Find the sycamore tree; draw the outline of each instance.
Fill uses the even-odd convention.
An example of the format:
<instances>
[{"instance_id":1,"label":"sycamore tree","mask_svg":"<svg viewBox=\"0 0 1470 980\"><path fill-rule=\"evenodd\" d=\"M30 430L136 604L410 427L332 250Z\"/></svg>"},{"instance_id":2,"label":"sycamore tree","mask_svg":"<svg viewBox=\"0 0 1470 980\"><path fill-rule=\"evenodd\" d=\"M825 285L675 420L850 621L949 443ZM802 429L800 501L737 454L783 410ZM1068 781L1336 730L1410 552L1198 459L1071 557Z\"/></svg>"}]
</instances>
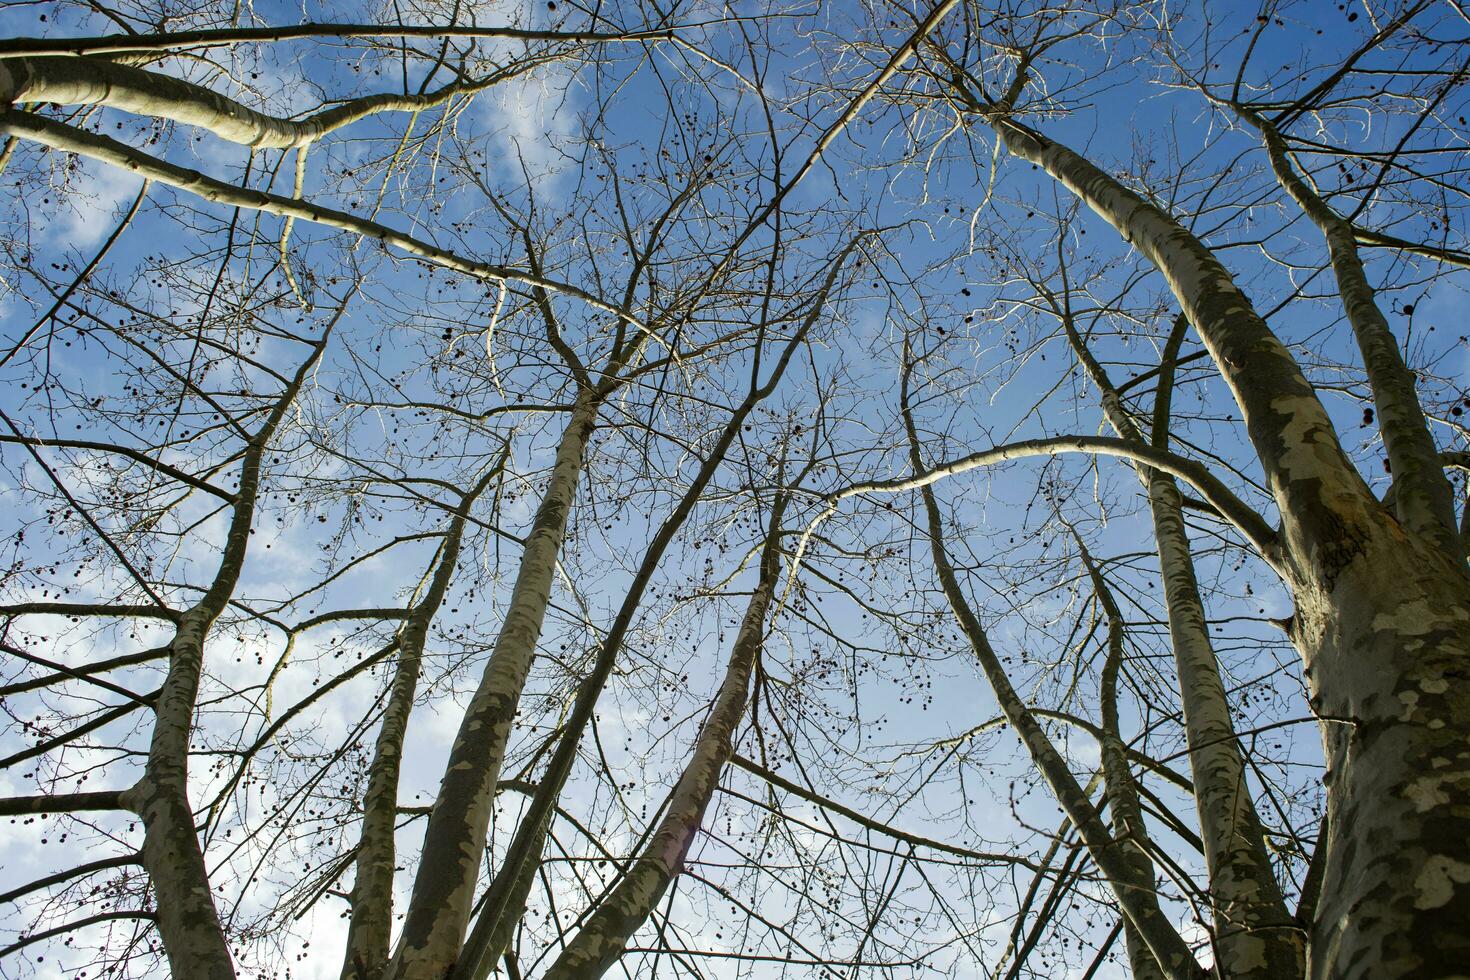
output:
<instances>
[{"instance_id":1,"label":"sycamore tree","mask_svg":"<svg viewBox=\"0 0 1470 980\"><path fill-rule=\"evenodd\" d=\"M336 4L284 7L54 2L0 12L0 180L4 181L0 468L7 503L0 617L0 813L7 821L0 975L401 978L738 976L1453 977L1470 961L1470 579L1467 574L1464 183L1470 15L1430 0L1241 8L1137 2Z\"/></svg>"}]
</instances>

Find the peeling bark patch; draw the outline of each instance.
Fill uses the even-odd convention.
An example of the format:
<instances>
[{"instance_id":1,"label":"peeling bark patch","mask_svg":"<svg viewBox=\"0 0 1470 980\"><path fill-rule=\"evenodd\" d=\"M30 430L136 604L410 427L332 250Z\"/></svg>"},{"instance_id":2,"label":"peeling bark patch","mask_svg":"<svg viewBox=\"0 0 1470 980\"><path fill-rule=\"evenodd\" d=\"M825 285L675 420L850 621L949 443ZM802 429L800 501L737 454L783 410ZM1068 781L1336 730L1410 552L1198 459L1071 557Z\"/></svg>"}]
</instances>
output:
<instances>
[{"instance_id":1,"label":"peeling bark patch","mask_svg":"<svg viewBox=\"0 0 1470 980\"><path fill-rule=\"evenodd\" d=\"M1340 469L1341 454L1332 439L1324 437L1324 422L1317 399L1310 395L1278 397L1270 402L1271 411L1286 420L1279 430L1283 445L1279 458L1279 479L1290 482L1306 479L1324 481L1324 488L1331 485L1326 479L1336 476ZM1334 495L1346 501L1354 496L1344 492Z\"/></svg>"},{"instance_id":2,"label":"peeling bark patch","mask_svg":"<svg viewBox=\"0 0 1470 980\"><path fill-rule=\"evenodd\" d=\"M1431 605L1426 597L1402 603L1392 610L1380 613L1373 618L1371 628L1375 631L1388 631L1401 635L1408 635L1419 633L1454 622L1464 622L1470 615L1465 610L1457 608L1437 609ZM1427 686L1427 681L1420 684L1423 689L1431 693L1440 693L1445 689L1434 690Z\"/></svg>"},{"instance_id":3,"label":"peeling bark patch","mask_svg":"<svg viewBox=\"0 0 1470 980\"><path fill-rule=\"evenodd\" d=\"M1457 885L1470 884L1470 865L1446 855L1432 855L1425 864L1415 881L1417 896L1414 903L1416 908L1423 910L1438 908L1448 904L1453 898Z\"/></svg>"},{"instance_id":4,"label":"peeling bark patch","mask_svg":"<svg viewBox=\"0 0 1470 980\"><path fill-rule=\"evenodd\" d=\"M1403 791L1404 797L1413 803L1417 812L1425 813L1440 805L1448 804L1452 798L1445 785L1449 780L1443 777L1425 775L1408 784Z\"/></svg>"}]
</instances>

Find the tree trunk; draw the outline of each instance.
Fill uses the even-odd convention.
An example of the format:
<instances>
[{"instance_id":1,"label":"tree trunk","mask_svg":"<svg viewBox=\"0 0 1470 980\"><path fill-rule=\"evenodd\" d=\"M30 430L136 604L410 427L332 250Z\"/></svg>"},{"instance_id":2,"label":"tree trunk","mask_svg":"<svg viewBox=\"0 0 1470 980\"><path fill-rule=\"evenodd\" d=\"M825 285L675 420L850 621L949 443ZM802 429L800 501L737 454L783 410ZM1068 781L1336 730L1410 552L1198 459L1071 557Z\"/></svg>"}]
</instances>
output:
<instances>
[{"instance_id":1,"label":"tree trunk","mask_svg":"<svg viewBox=\"0 0 1470 980\"><path fill-rule=\"evenodd\" d=\"M1060 806L1076 827L1091 856L1107 880L1123 912L1149 951L1163 976L1177 980L1195 980L1204 975L1188 946L1160 909L1150 864L1145 854L1140 862L1135 843L1113 838L1042 727L1013 686L958 581L945 547L943 521L930 483L920 488L929 533L931 553L944 594L996 697L1001 712L1011 724ZM908 365L903 380L902 409L910 445L911 463L916 474L924 472L917 433L908 404Z\"/></svg>"},{"instance_id":2,"label":"tree trunk","mask_svg":"<svg viewBox=\"0 0 1470 980\"><path fill-rule=\"evenodd\" d=\"M1185 731L1215 923L1215 948L1222 975L1241 978L1279 978L1303 975L1303 944L1270 865L1263 830L1246 781L1245 768L1198 587L1178 486L1171 475L1137 464L1149 501L1185 724ZM1127 410L1102 365L1093 357L1069 316L1057 309L1075 354L1099 390L1105 416L1121 438L1143 442L1143 432ZM1168 449L1168 404L1172 383L1172 365L1167 354L1160 378L1152 443L1158 449Z\"/></svg>"},{"instance_id":3,"label":"tree trunk","mask_svg":"<svg viewBox=\"0 0 1470 980\"><path fill-rule=\"evenodd\" d=\"M1345 314L1359 347L1374 402L1377 421L1393 477L1394 513L1407 528L1433 540L1451 557L1464 562L1466 551L1455 520L1452 492L1418 398L1416 377L1405 362L1361 262L1354 225L1336 213L1310 188L1293 167L1284 139L1272 124L1254 112L1238 108L1238 115L1261 133L1276 180L1323 233Z\"/></svg>"},{"instance_id":4,"label":"tree trunk","mask_svg":"<svg viewBox=\"0 0 1470 980\"><path fill-rule=\"evenodd\" d=\"M1154 882L1155 870L1150 853L1151 845L1121 730L1118 707L1117 684L1122 665L1125 640L1123 618L1101 573L1078 537L1077 543L1108 621L1107 652L1100 680L1101 720L1100 756L1106 797L1112 819L1113 833L1124 853L1124 859L1132 866L1133 880ZM1144 936L1128 916L1123 916L1125 947L1134 980L1162 980L1164 975Z\"/></svg>"},{"instance_id":5,"label":"tree trunk","mask_svg":"<svg viewBox=\"0 0 1470 980\"><path fill-rule=\"evenodd\" d=\"M739 629L717 698L696 740L691 757L677 783L660 825L616 887L598 904L544 975L542 980L596 980L618 959L632 935L647 919L672 880L680 873L724 768L732 754L735 729L745 712L751 675L764 643L765 619L781 572L779 533L786 499L783 495L774 506L760 565L760 578Z\"/></svg>"},{"instance_id":6,"label":"tree trunk","mask_svg":"<svg viewBox=\"0 0 1470 980\"><path fill-rule=\"evenodd\" d=\"M505 618L476 693L466 711L451 749L435 805L430 815L410 903L399 944L387 973L397 980L440 980L456 961L467 927L473 894L485 846L494 792L522 691L532 664L549 600L554 572L600 402L592 389L582 389L560 442L552 474L528 535Z\"/></svg>"},{"instance_id":7,"label":"tree trunk","mask_svg":"<svg viewBox=\"0 0 1470 980\"><path fill-rule=\"evenodd\" d=\"M1292 356L1257 314L1218 259L1185 228L1074 152L1009 120L994 121L1011 152L1042 167L1115 228L1159 268L1229 384L1282 516L1287 575L1297 603L1292 635L1303 652L1314 705L1325 730L1329 819L1325 878L1310 941L1309 976L1328 979L1461 976L1470 952L1470 751L1470 580L1434 541L1405 530L1387 513L1343 452L1326 412Z\"/></svg>"},{"instance_id":8,"label":"tree trunk","mask_svg":"<svg viewBox=\"0 0 1470 980\"><path fill-rule=\"evenodd\" d=\"M808 313L785 346L765 382L758 382L758 361L746 397L734 411L678 503L655 532L619 608L579 689L557 746L511 844L505 864L496 872L449 980L483 980L499 963L514 924L520 920L551 824L554 805L570 775L582 734L592 720L595 704L612 671L645 592L665 552L702 497L752 412L776 389L812 327L818 322L847 259L866 236L859 235L836 257Z\"/></svg>"},{"instance_id":9,"label":"tree trunk","mask_svg":"<svg viewBox=\"0 0 1470 980\"><path fill-rule=\"evenodd\" d=\"M215 578L201 599L182 616L169 648L170 666L157 701L155 723L143 778L123 794L123 803L139 814L145 829L141 858L156 892L156 920L173 976L233 980L235 972L215 904L188 794L190 743L208 633L225 608L242 573L252 528L264 456L280 423L327 344L335 318L278 399L265 423L251 438L244 455L231 520ZM347 309L345 300L336 317Z\"/></svg>"},{"instance_id":10,"label":"tree trunk","mask_svg":"<svg viewBox=\"0 0 1470 980\"><path fill-rule=\"evenodd\" d=\"M234 980L235 972L214 901L188 795L188 763L195 704L203 666L203 643L216 614L196 607L183 617L171 645L169 671L157 703L157 712L145 776L123 795L124 802L140 816L145 831L141 859L156 893L156 922L173 976L188 976L218 980ZM242 477L241 490L243 495L247 484Z\"/></svg>"},{"instance_id":11,"label":"tree trunk","mask_svg":"<svg viewBox=\"0 0 1470 980\"><path fill-rule=\"evenodd\" d=\"M1327 760L1328 813L1322 888L1311 936L1310 975L1315 978L1445 978L1463 975L1470 960L1470 726L1470 600L1460 568L1432 542L1390 525L1371 531L1321 588L1298 587L1291 633L1305 655L1314 711L1323 719Z\"/></svg>"},{"instance_id":12,"label":"tree trunk","mask_svg":"<svg viewBox=\"0 0 1470 980\"><path fill-rule=\"evenodd\" d=\"M369 776L351 900L351 915L342 975L343 980L378 980L389 961L394 872L396 861L395 836L403 743L417 688L427 632L452 583L462 544L464 529L470 509L492 479L503 468L507 456L500 460L462 500L453 513L428 587L421 600L414 605L398 637L399 654Z\"/></svg>"},{"instance_id":13,"label":"tree trunk","mask_svg":"<svg viewBox=\"0 0 1470 980\"><path fill-rule=\"evenodd\" d=\"M781 551L776 547L786 500L776 503L760 565L760 580L748 604L719 691L669 803L656 832L620 882L594 910L543 976L545 980L591 980L603 976L653 910L671 881L684 869L684 862L734 748L735 727L744 716L751 677L766 634L766 614L781 574Z\"/></svg>"}]
</instances>

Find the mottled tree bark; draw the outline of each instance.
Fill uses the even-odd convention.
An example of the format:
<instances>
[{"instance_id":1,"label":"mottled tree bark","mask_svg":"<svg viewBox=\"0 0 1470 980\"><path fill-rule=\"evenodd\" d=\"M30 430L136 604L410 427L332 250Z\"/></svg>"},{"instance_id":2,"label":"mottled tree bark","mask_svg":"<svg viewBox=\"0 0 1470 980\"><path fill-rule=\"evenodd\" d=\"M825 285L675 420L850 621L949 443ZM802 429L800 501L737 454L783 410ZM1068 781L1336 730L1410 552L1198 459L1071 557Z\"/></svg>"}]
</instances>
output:
<instances>
[{"instance_id":1,"label":"mottled tree bark","mask_svg":"<svg viewBox=\"0 0 1470 980\"><path fill-rule=\"evenodd\" d=\"M1306 657L1314 710L1325 720L1328 804L1322 888L1311 938L1312 977L1449 977L1463 975L1470 953L1470 757L1470 604L1460 570L1433 544L1390 527L1360 540L1354 554L1335 569L1328 588L1299 589L1291 633Z\"/></svg>"},{"instance_id":2,"label":"mottled tree bark","mask_svg":"<svg viewBox=\"0 0 1470 980\"><path fill-rule=\"evenodd\" d=\"M190 742L208 632L229 601L243 569L254 518L264 456L280 424L327 344L335 318L281 395L261 428L251 437L244 454L230 522L215 578L197 603L182 614L169 648L169 669L157 700L155 722L143 777L122 795L122 803L139 814L145 830L141 858L156 893L156 923L174 976L233 980L235 972L213 898L188 792Z\"/></svg>"},{"instance_id":3,"label":"mottled tree bark","mask_svg":"<svg viewBox=\"0 0 1470 980\"><path fill-rule=\"evenodd\" d=\"M534 657L549 599L554 572L600 402L597 391L584 388L577 398L558 447L555 464L526 541L509 605L480 683L462 719L428 823L419 866L399 943L387 973L398 980L439 980L453 966L465 935L479 866L484 850L494 793L521 694Z\"/></svg>"},{"instance_id":4,"label":"mottled tree bark","mask_svg":"<svg viewBox=\"0 0 1470 980\"><path fill-rule=\"evenodd\" d=\"M1455 519L1452 488L1445 474L1418 397L1416 377L1406 364L1363 267L1353 223L1339 215L1310 188L1293 166L1286 144L1276 127L1256 112L1236 106L1237 115L1260 133L1278 182L1323 234L1345 314L1359 347L1376 411L1376 417L1393 478L1394 512L1404 526L1436 542L1452 558L1464 562L1466 551Z\"/></svg>"},{"instance_id":5,"label":"mottled tree bark","mask_svg":"<svg viewBox=\"0 0 1470 980\"><path fill-rule=\"evenodd\" d=\"M1150 861L1134 841L1112 836L1045 731L1016 691L962 589L948 556L942 517L930 483L920 486L929 535L931 553L944 594L996 697L1001 712L1011 724L1060 805L1076 827L1091 856L1107 880L1123 912L1162 976L1177 980L1193 980L1204 975L1188 945L1160 909ZM917 432L908 406L907 365L903 384L902 409L910 445L911 462L915 473L925 472Z\"/></svg>"},{"instance_id":6,"label":"mottled tree bark","mask_svg":"<svg viewBox=\"0 0 1470 980\"><path fill-rule=\"evenodd\" d=\"M1345 455L1325 410L1295 360L1265 324L1213 253L1179 223L1071 150L1005 117L990 117L1010 152L1037 165L1084 201L1159 268L1229 385L1282 516L1283 565L1297 602L1291 633L1303 655L1315 709L1325 730L1329 819L1323 886L1310 941L1309 974L1315 978L1460 977L1470 955L1470 772L1470 587L1462 567L1435 540L1407 529L1390 516Z\"/></svg>"},{"instance_id":7,"label":"mottled tree bark","mask_svg":"<svg viewBox=\"0 0 1470 980\"><path fill-rule=\"evenodd\" d=\"M396 859L395 836L403 743L416 692L428 630L451 585L462 545L465 526L471 507L506 464L505 454L463 498L453 512L426 590L413 606L398 635L399 653L369 773L351 897L351 914L342 974L343 980L378 980L389 961L394 871Z\"/></svg>"},{"instance_id":8,"label":"mottled tree bark","mask_svg":"<svg viewBox=\"0 0 1470 980\"><path fill-rule=\"evenodd\" d=\"M173 974L220 980L233 980L235 973L214 901L188 795L189 743L203 662L203 645L209 629L230 594L225 591L217 604L205 600L185 614L170 646L170 667L160 695L144 778L123 794L123 803L139 814L145 830L141 858L157 896L156 922ZM244 546L232 527L219 578L238 578ZM244 497L248 478L242 474L241 491ZM248 536L250 518L246 517L242 534ZM255 454L255 468L258 472L259 454Z\"/></svg>"},{"instance_id":9,"label":"mottled tree bark","mask_svg":"<svg viewBox=\"0 0 1470 980\"><path fill-rule=\"evenodd\" d=\"M1194 792L1209 879L1209 894L1215 917L1215 947L1222 974L1242 978L1284 978L1303 974L1303 944L1270 865L1262 827L1252 800L1224 686L1211 641L1183 516L1182 498L1174 478L1154 468L1135 465L1148 495L1163 583L1170 638L1179 682ZM1120 437L1142 443L1145 435L1120 398L1105 370L1091 353L1067 312L1054 304L1075 354L1098 390L1106 418ZM1168 402L1172 384L1172 367L1167 354L1160 377L1151 444L1158 449L1168 449ZM1182 336L1176 328L1172 341Z\"/></svg>"},{"instance_id":10,"label":"mottled tree bark","mask_svg":"<svg viewBox=\"0 0 1470 980\"><path fill-rule=\"evenodd\" d=\"M617 960L633 933L646 921L672 880L680 873L723 770L732 755L735 730L746 709L751 676L763 645L766 618L781 573L779 535L786 499L783 495L775 503L760 561L759 578L737 634L718 695L695 742L691 756L676 785L660 825L620 881L595 908L543 976L543 980L595 980Z\"/></svg>"}]
</instances>

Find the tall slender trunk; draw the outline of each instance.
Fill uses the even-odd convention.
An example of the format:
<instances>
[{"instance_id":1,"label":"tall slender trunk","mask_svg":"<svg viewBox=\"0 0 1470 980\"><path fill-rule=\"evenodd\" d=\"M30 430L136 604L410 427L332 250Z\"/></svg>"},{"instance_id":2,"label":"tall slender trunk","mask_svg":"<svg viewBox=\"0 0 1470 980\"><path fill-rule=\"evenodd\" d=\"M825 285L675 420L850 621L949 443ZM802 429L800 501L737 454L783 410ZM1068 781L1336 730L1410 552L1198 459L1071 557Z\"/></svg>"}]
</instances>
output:
<instances>
[{"instance_id":1,"label":"tall slender trunk","mask_svg":"<svg viewBox=\"0 0 1470 980\"><path fill-rule=\"evenodd\" d=\"M1404 526L1436 542L1451 558L1464 562L1466 552L1454 514L1453 494L1418 397L1416 377L1405 362L1363 266L1353 224L1330 208L1294 169L1285 140L1271 123L1254 111L1237 106L1237 114L1260 133L1276 180L1323 234L1342 304L1360 351L1375 406L1377 421L1393 477L1394 511Z\"/></svg>"},{"instance_id":2,"label":"tall slender trunk","mask_svg":"<svg viewBox=\"0 0 1470 980\"><path fill-rule=\"evenodd\" d=\"M1295 360L1265 324L1210 250L1169 216L1071 150L1007 118L991 117L1011 153L1035 163L1087 204L1160 269L1231 389L1282 516L1287 574L1297 603L1291 631L1302 656L1326 742L1329 825L1322 892L1311 934L1308 972L1311 977L1351 978L1444 977L1462 975L1470 952L1470 778L1470 579L1436 542L1404 528L1388 514L1345 455L1325 410Z\"/></svg>"},{"instance_id":3,"label":"tall slender trunk","mask_svg":"<svg viewBox=\"0 0 1470 980\"><path fill-rule=\"evenodd\" d=\"M596 980L617 960L634 932L647 920L672 880L680 873L723 770L732 753L735 729L746 710L751 675L764 643L765 619L780 575L779 531L786 500L782 495L775 504L760 564L760 576L737 634L718 695L694 745L693 752L676 785L660 825L619 883L595 908L543 976L543 980Z\"/></svg>"},{"instance_id":4,"label":"tall slender trunk","mask_svg":"<svg viewBox=\"0 0 1470 980\"><path fill-rule=\"evenodd\" d=\"M141 859L157 896L156 922L173 975L222 980L233 980L235 974L210 885L188 795L189 744L202 669L204 640L219 611L201 608L202 604L186 612L170 645L170 667L159 699L144 777L123 794L123 803L139 814L145 830ZM245 491L246 481L242 476L241 491ZM221 574L230 574L222 565Z\"/></svg>"},{"instance_id":5,"label":"tall slender trunk","mask_svg":"<svg viewBox=\"0 0 1470 980\"><path fill-rule=\"evenodd\" d=\"M1215 940L1226 976L1277 978L1303 975L1304 950L1299 927L1289 912L1266 850L1264 831L1253 802L1223 680L1209 634L1184 521L1182 497L1173 478L1150 470L1148 492L1168 614L1168 627L1180 689L1192 778L1209 883L1210 900L1216 916Z\"/></svg>"},{"instance_id":6,"label":"tall slender trunk","mask_svg":"<svg viewBox=\"0 0 1470 980\"><path fill-rule=\"evenodd\" d=\"M453 581L470 509L505 463L508 453L463 497L451 516L427 589L411 610L397 637L399 650L387 705L376 742L363 804L364 813L351 896L351 914L342 974L343 980L378 980L389 961L394 871L396 859L395 836L403 743L418 684L427 632Z\"/></svg>"},{"instance_id":7,"label":"tall slender trunk","mask_svg":"<svg viewBox=\"0 0 1470 980\"><path fill-rule=\"evenodd\" d=\"M454 964L466 932L473 894L486 842L491 806L520 696L531 667L549 600L554 572L600 404L598 391L584 387L578 396L559 444L552 473L529 533L505 617L479 685L461 721L429 821L399 945L386 974L398 980L440 980Z\"/></svg>"},{"instance_id":8,"label":"tall slender trunk","mask_svg":"<svg viewBox=\"0 0 1470 980\"><path fill-rule=\"evenodd\" d=\"M342 970L342 980L377 980L386 967L390 953L393 882L396 858L395 836L402 745L417 688L421 665L423 632L407 625L400 633L399 651L390 688L389 698L376 742L363 804L364 814L360 833L351 898L351 915Z\"/></svg>"},{"instance_id":9,"label":"tall slender trunk","mask_svg":"<svg viewBox=\"0 0 1470 980\"><path fill-rule=\"evenodd\" d=\"M741 431L746 419L777 387L812 328L817 324L847 259L867 235L857 235L834 260L822 286L810 303L810 310L785 345L764 383L759 380L760 359L752 365L751 387L742 403L735 409L679 501L654 534L586 677L582 682L558 744L510 846L506 861L494 876L449 980L483 980L498 964L515 925L521 918L549 830L555 804L571 772L582 735L592 718L595 705L611 673L644 594L667 548L699 502Z\"/></svg>"},{"instance_id":10,"label":"tall slender trunk","mask_svg":"<svg viewBox=\"0 0 1470 980\"><path fill-rule=\"evenodd\" d=\"M1112 818L1112 831L1135 880L1154 880L1155 868L1148 852L1149 841L1136 788L1128 765L1125 748L1118 731L1116 684L1121 657L1121 642L1110 644L1103 675L1103 738L1099 747L1108 803ZM1142 933L1126 914L1123 918L1125 947L1134 980L1161 980L1165 975Z\"/></svg>"},{"instance_id":11,"label":"tall slender trunk","mask_svg":"<svg viewBox=\"0 0 1470 980\"><path fill-rule=\"evenodd\" d=\"M122 795L122 803L139 814L145 831L141 857L156 894L156 923L174 976L233 980L235 973L215 903L188 793L190 743L208 633L228 603L243 570L258 497L264 455L282 420L328 343L335 317L246 447L229 526L215 578L200 600L181 616L169 649L170 665L158 698L148 757L142 778Z\"/></svg>"},{"instance_id":12,"label":"tall slender trunk","mask_svg":"<svg viewBox=\"0 0 1470 980\"><path fill-rule=\"evenodd\" d=\"M1100 680L1101 721L1100 756L1106 798L1111 815L1114 835L1132 869L1133 880L1153 882L1156 869L1149 854L1152 847L1121 732L1117 687L1123 659L1125 638L1123 617L1103 576L1078 536L1077 544L1107 621L1107 651ZM1123 920L1126 951L1134 980L1161 980L1164 975L1144 936L1126 915Z\"/></svg>"},{"instance_id":13,"label":"tall slender trunk","mask_svg":"<svg viewBox=\"0 0 1470 980\"><path fill-rule=\"evenodd\" d=\"M1146 488L1163 583L1169 631L1179 684L1192 777L1209 882L1209 896L1215 916L1215 946L1222 975L1241 978L1279 978L1302 975L1304 951L1297 924L1289 912L1270 863L1261 822L1253 804L1222 678L1210 638L1183 516L1182 496L1172 476L1139 464L1137 471ZM1069 316L1059 310L1070 344L1100 394L1105 416L1120 438L1143 442L1143 432L1122 402L1104 368L1091 353ZM1172 367L1168 354L1161 371L1151 444L1160 449L1168 449L1168 402L1172 388Z\"/></svg>"},{"instance_id":14,"label":"tall slender trunk","mask_svg":"<svg viewBox=\"0 0 1470 980\"><path fill-rule=\"evenodd\" d=\"M1187 944L1160 908L1148 856L1139 861L1134 841L1114 839L1041 725L1014 688L959 583L945 548L943 520L932 488L927 482L920 489L929 534L931 553L944 594L995 695L1002 714L1015 729L1037 769L1074 825L1093 859L1106 878L1122 910L1164 976L1178 980L1197 980L1204 975ZM902 406L914 472L924 472L917 433L908 404L908 365L903 380Z\"/></svg>"}]
</instances>

